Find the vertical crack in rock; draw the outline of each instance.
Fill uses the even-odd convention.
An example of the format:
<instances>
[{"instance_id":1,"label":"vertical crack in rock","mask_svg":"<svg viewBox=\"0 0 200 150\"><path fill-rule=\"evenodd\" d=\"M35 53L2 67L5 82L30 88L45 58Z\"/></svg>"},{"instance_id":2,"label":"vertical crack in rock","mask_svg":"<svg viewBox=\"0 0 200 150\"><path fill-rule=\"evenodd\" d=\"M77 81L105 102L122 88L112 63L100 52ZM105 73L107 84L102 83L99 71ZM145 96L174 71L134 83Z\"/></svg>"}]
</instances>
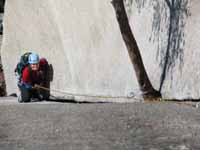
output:
<instances>
[{"instance_id":1,"label":"vertical crack in rock","mask_svg":"<svg viewBox=\"0 0 200 150\"><path fill-rule=\"evenodd\" d=\"M150 41L157 42L157 57L155 57L159 60L162 71L160 79L160 86L159 91L161 91L166 77L168 72L171 71L171 80L173 80L173 70L175 66L178 62L179 60L179 68L181 72L183 64L184 48L185 42L184 37L185 35L184 30L186 22L186 17L190 16L189 9L189 1L187 0L162 0L164 1L156 0L150 0L148 5L152 6L153 8L152 32L152 34L150 38ZM143 9L148 0L135 0L139 13L142 7Z\"/></svg>"},{"instance_id":2,"label":"vertical crack in rock","mask_svg":"<svg viewBox=\"0 0 200 150\"><path fill-rule=\"evenodd\" d=\"M166 3L169 11L168 23L167 40L166 49L160 49L157 51L161 51L160 56L160 66L163 68L160 80L160 86L159 91L161 91L164 83L165 77L166 79L167 72L171 70L171 78L173 81L173 69L175 66L178 60L179 60L179 67L181 72L181 70L183 65L184 47L185 44L184 35L185 37L184 30L186 22L186 18L189 16L188 5L188 0L171 0L171 3L169 0L165 0Z\"/></svg>"}]
</instances>

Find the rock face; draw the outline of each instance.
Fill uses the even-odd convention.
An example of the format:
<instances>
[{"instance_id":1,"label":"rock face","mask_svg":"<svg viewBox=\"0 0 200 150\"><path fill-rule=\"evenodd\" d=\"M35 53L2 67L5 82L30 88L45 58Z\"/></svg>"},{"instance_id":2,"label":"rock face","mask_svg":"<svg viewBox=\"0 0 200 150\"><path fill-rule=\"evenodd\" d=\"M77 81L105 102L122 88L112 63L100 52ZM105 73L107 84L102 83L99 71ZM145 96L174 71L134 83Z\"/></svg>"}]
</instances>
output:
<instances>
[{"instance_id":1,"label":"rock face","mask_svg":"<svg viewBox=\"0 0 200 150\"><path fill-rule=\"evenodd\" d=\"M46 57L53 66L54 72L54 78L50 88L75 93L82 93L88 95L103 95L126 96L131 94L137 95L141 94L138 86L134 71L120 33L115 14L110 1L106 0L86 0L83 2L79 0L61 0L57 1L49 0L36 0L32 1L22 0L6 1L4 20L4 32L3 43L1 51L4 68L7 87L7 94L17 92L17 80L14 74L14 68L19 59L20 55L27 51L37 52L42 57ZM159 0L153 3L149 0L144 0L126 1L126 6L132 29L139 46L147 72L153 85L156 89L160 88L164 98L171 98L182 99L191 98L196 99L200 98L200 75L199 59L200 53L199 48L200 30L200 19L198 11L200 4L200 0L193 0L171 1L169 4L168 1L159 2Z\"/></svg>"}]
</instances>

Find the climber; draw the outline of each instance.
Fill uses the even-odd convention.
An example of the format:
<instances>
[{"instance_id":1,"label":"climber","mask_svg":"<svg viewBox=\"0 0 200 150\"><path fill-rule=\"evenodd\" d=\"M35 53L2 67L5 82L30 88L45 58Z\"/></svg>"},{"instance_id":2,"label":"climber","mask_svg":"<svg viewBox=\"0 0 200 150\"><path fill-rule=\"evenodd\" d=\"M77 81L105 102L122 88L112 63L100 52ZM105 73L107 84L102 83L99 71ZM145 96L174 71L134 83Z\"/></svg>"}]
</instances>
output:
<instances>
[{"instance_id":1,"label":"climber","mask_svg":"<svg viewBox=\"0 0 200 150\"><path fill-rule=\"evenodd\" d=\"M15 70L15 71L18 70L17 72L19 77L18 85L20 92L19 96L18 97L18 102L22 103L23 102L29 102L33 99L31 98L35 98L38 100L45 100L49 99L50 93L49 91L40 89L39 89L35 86L38 85L48 88L49 88L50 84L47 75L48 77L48 68L49 66L47 60L44 58L39 59L39 55L34 53L27 53L22 56L21 57L20 61L17 66ZM21 60L26 60L26 59L23 58L27 56L27 63ZM21 77L20 74L20 68L21 70Z\"/></svg>"}]
</instances>

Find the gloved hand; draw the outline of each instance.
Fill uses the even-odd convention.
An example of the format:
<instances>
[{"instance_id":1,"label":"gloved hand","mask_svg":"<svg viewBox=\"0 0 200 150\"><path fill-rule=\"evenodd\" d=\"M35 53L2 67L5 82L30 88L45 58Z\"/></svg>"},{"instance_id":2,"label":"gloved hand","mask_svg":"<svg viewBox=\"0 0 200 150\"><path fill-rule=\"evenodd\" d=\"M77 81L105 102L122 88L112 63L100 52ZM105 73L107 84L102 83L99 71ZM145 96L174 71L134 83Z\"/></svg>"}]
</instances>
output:
<instances>
[{"instance_id":1,"label":"gloved hand","mask_svg":"<svg viewBox=\"0 0 200 150\"><path fill-rule=\"evenodd\" d=\"M31 87L34 89L38 89L39 87L39 85L35 84L33 84L35 85Z\"/></svg>"}]
</instances>

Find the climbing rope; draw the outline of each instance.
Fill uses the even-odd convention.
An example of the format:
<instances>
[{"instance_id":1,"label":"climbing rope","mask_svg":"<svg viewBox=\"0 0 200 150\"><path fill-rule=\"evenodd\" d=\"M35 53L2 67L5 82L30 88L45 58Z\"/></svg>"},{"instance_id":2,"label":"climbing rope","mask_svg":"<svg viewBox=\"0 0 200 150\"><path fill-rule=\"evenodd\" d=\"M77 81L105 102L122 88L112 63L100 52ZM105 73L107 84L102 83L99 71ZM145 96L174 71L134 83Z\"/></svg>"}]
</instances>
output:
<instances>
[{"instance_id":1,"label":"climbing rope","mask_svg":"<svg viewBox=\"0 0 200 150\"><path fill-rule=\"evenodd\" d=\"M109 99L114 98L112 99L119 98L117 99L123 98L128 99L135 98L133 99L138 99L140 98L136 98L134 95L128 96L119 96L103 95L92 95L86 94L72 93L56 89L48 88L38 85L35 85L34 88L36 88L43 89L43 90L55 92L65 94L63 95L74 96L80 96L85 97L100 98ZM199 103L193 104L180 101L174 100L170 100L159 98L147 98L149 99L144 99L145 104L146 103L150 103L165 102L173 102L180 105L185 105L194 107L198 108L199 107Z\"/></svg>"},{"instance_id":2,"label":"climbing rope","mask_svg":"<svg viewBox=\"0 0 200 150\"><path fill-rule=\"evenodd\" d=\"M92 95L86 94L72 93L56 89L48 88L38 85L35 85L34 88L36 88L43 89L43 90L55 92L65 94L63 95L76 96L90 97L95 98L117 98L115 99L119 98L117 99L121 98L125 98L127 99L136 98L133 96L119 96L105 95Z\"/></svg>"}]
</instances>

